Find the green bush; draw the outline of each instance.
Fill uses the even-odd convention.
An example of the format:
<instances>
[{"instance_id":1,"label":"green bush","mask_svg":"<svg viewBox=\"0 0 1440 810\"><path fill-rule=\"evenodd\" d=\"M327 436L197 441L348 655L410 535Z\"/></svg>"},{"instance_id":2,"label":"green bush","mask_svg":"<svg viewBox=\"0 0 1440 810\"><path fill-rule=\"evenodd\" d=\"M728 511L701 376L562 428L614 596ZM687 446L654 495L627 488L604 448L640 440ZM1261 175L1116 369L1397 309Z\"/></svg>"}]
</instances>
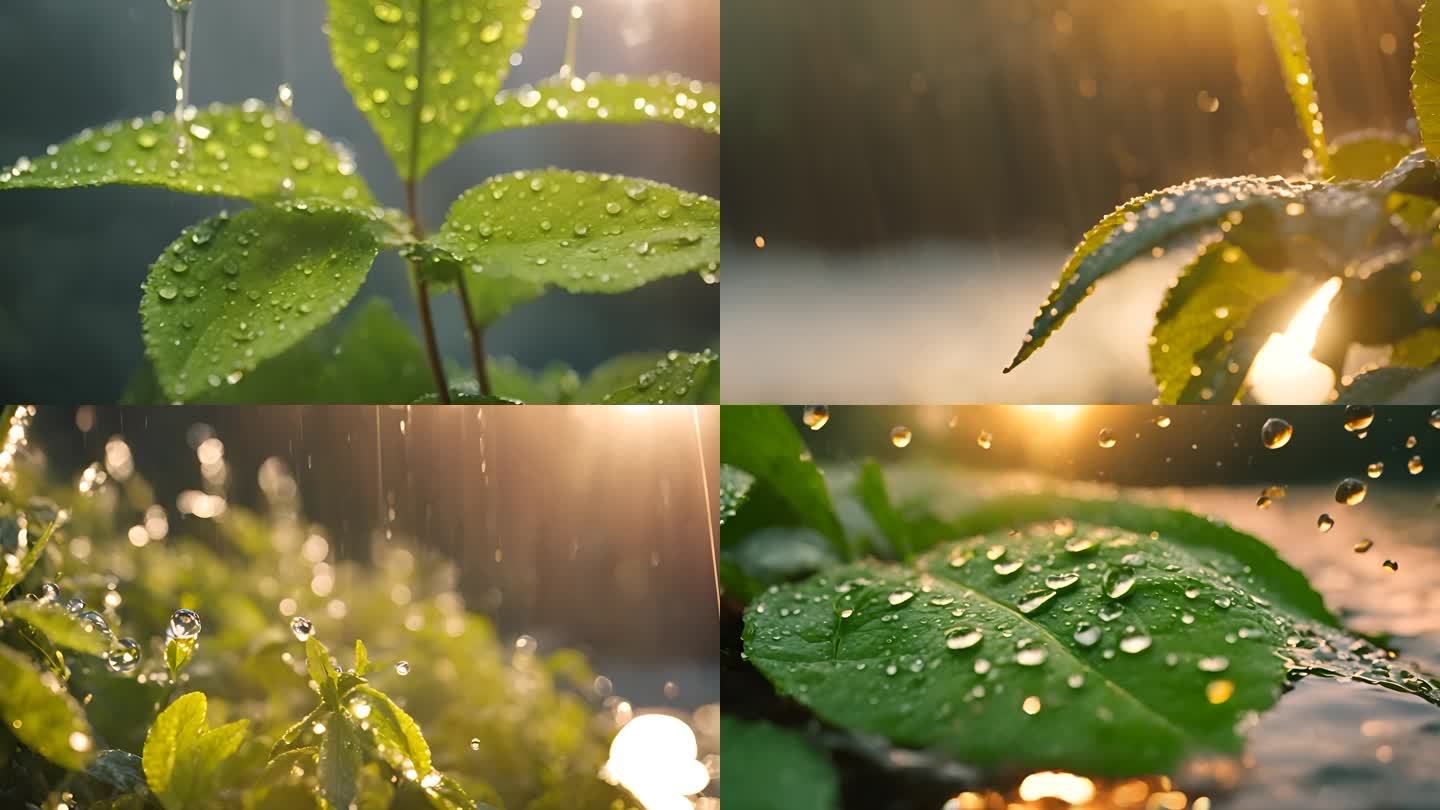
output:
<instances>
[{"instance_id":1,"label":"green bush","mask_svg":"<svg viewBox=\"0 0 1440 810\"><path fill-rule=\"evenodd\" d=\"M232 504L201 524L205 540L167 534L148 483L121 463L112 477L95 465L76 487L56 488L15 464L9 445L0 452L0 541L5 545L0 585L0 805L87 808L361 808L568 808L616 810L634 802L598 778L615 725L594 703L594 675L583 655L567 649L545 654L500 643L489 619L466 611L455 589L456 571L446 560L391 539L374 547L372 564L334 559L321 528L305 522L290 475L275 461L260 471L268 509L259 515Z\"/></svg>"}]
</instances>

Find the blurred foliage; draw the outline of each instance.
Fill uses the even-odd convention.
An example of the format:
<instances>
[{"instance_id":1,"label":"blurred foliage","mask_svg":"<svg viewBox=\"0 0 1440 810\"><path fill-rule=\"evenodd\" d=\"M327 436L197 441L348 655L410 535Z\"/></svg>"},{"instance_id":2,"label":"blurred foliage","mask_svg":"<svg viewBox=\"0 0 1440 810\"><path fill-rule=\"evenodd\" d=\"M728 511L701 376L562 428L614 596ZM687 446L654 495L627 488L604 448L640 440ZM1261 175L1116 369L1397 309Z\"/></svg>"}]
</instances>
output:
<instances>
[{"instance_id":1,"label":"blurred foliage","mask_svg":"<svg viewBox=\"0 0 1440 810\"><path fill-rule=\"evenodd\" d=\"M228 504L212 519L188 518L183 531L168 533L154 518L152 488L130 469L92 467L77 486L46 481L37 471L15 463L0 453L0 539L5 541L6 574L20 572L4 609L43 602L72 606L64 616L94 610L108 628L109 652L98 655L65 651L65 634L23 619L5 619L0 631L0 665L7 686L0 701L0 806L140 808L327 808L354 800L361 808L558 807L611 810L633 806L623 793L598 779L615 722L594 704L594 674L582 654L564 649L547 654L502 643L488 618L467 611L456 591L456 570L448 561L396 539L377 539L369 562L333 559L323 530L303 518L294 480L277 460L259 471L267 507L261 514ZM175 610L194 610L204 623L187 661L164 637ZM339 670L320 639L356 648L354 666ZM122 635L140 640L138 665L115 658ZM168 760L178 775L153 784ZM58 526L47 545L37 527Z\"/></svg>"}]
</instances>

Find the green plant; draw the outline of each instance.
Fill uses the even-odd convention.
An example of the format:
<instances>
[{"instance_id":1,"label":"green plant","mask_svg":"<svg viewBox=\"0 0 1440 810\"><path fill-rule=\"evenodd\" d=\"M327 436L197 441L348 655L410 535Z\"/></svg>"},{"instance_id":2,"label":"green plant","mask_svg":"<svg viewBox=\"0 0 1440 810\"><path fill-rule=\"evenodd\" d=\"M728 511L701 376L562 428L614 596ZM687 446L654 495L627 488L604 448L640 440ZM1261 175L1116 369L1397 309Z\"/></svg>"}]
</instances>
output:
<instances>
[{"instance_id":1,"label":"green plant","mask_svg":"<svg viewBox=\"0 0 1440 810\"><path fill-rule=\"evenodd\" d=\"M1042 306L1008 372L1036 352L1102 279L1141 256L1186 249L1194 254L1161 305L1150 342L1151 369L1161 402L1235 402L1247 398L1247 376L1271 334L1283 332L1309 300L1320 309L1319 339L1300 348L1331 368L1344 389L1352 380L1341 375L1351 345L1390 346L1389 368L1360 374L1339 396L1347 400L1429 400L1415 391L1440 374L1440 249L1436 245L1440 197L1440 4L1426 3L1421 10L1411 90L1419 128L1420 150L1408 133L1362 131L1328 142L1294 0L1265 0L1261 4L1307 147L1304 178L1259 177L1203 178L1142 195L1118 207L1082 238Z\"/></svg>"},{"instance_id":2,"label":"green plant","mask_svg":"<svg viewBox=\"0 0 1440 810\"><path fill-rule=\"evenodd\" d=\"M1393 654L1343 626L1303 576L1258 539L1191 513L1125 501L1081 500L1055 492L979 498L957 517L940 518L920 503L892 502L878 464L865 463L841 497L866 516L841 528L826 479L804 451L796 429L779 407L726 406L722 416L722 466L722 543L722 583L731 606L743 609L743 658L778 692L838 729L881 737L899 747L933 751L996 773L1053 768L1115 778L1168 772L1189 756L1241 752L1247 719L1269 709L1291 682L1310 675L1379 684L1440 703L1440 682L1396 660ZM811 772L813 755L797 749L794 755L798 771Z\"/></svg>"},{"instance_id":3,"label":"green plant","mask_svg":"<svg viewBox=\"0 0 1440 810\"><path fill-rule=\"evenodd\" d=\"M303 520L288 472L274 463L261 470L270 509L261 515L228 503L213 519L195 520L196 540L157 526L151 486L123 464L91 468L76 487L56 488L0 450L0 540L5 548L0 627L0 806L107 808L111 810L395 808L478 808L613 810L633 806L633 799L599 778L615 723L597 704L594 673L580 653L562 649L545 654L501 643L487 618L467 612L454 589L457 574L448 562L395 539L376 544L374 565L334 559L322 529ZM320 637L354 639L354 657L343 670Z\"/></svg>"},{"instance_id":4,"label":"green plant","mask_svg":"<svg viewBox=\"0 0 1440 810\"><path fill-rule=\"evenodd\" d=\"M466 140L502 131L552 124L672 124L720 134L720 87L671 74L637 77L575 73L573 45L558 75L532 85L502 91L512 56L523 46L536 7L528 0L329 0L329 37L334 63L359 109L373 126L404 185L404 212L380 206L363 180L349 151L296 120L289 86L282 85L277 104L188 106L189 0L168 0L176 15L177 110L90 129L0 172L0 189L133 185L241 199L256 206L233 215L223 213L186 230L153 264L139 305L149 366L131 388L130 399L229 401L413 402L428 394L438 402L539 396L553 401L600 400L623 388L625 401L698 403L718 393L718 360L711 351L621 359L598 370L591 383L552 384L557 371L534 379L517 369L497 369L484 352L484 330L511 309L553 288L579 293L622 293L663 278L689 274L719 280L719 202L646 179L556 169L516 172L491 178L461 195L438 231L427 236L415 202L424 177ZM343 335L316 333L352 300L380 251L396 250L409 261L424 340L423 352L390 312L370 311ZM452 387L436 343L430 298L443 289L457 292L474 363L469 378ZM382 357L407 373L351 381L350 371Z\"/></svg>"}]
</instances>

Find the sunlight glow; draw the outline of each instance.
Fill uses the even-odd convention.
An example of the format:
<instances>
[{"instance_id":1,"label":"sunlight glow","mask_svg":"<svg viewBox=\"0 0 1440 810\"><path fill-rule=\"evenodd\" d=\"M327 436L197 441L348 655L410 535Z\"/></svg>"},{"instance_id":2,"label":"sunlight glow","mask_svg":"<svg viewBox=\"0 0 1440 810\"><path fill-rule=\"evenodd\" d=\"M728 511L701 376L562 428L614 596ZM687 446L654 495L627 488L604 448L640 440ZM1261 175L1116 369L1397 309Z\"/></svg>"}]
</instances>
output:
<instances>
[{"instance_id":1,"label":"sunlight glow","mask_svg":"<svg viewBox=\"0 0 1440 810\"><path fill-rule=\"evenodd\" d=\"M1049 771L1030 774L1019 785L1019 795L1022 800L1029 802L1054 798L1071 805L1081 805L1090 802L1095 796L1095 787L1091 779L1065 772Z\"/></svg>"},{"instance_id":2,"label":"sunlight glow","mask_svg":"<svg viewBox=\"0 0 1440 810\"><path fill-rule=\"evenodd\" d=\"M700 793L709 784L710 776L705 766L697 760L698 750L696 736L689 725L678 718L663 714L639 715L621 728L612 742L609 759L601 773L602 777L629 790L649 810L691 810L694 804L686 797Z\"/></svg>"},{"instance_id":3,"label":"sunlight glow","mask_svg":"<svg viewBox=\"0 0 1440 810\"><path fill-rule=\"evenodd\" d=\"M1320 287L1298 312L1284 334L1272 334L1255 358L1248 378L1254 398L1261 403L1316 404L1326 401L1334 385L1334 373L1326 366L1310 356L1322 323L1341 284L1340 278L1332 278Z\"/></svg>"},{"instance_id":4,"label":"sunlight glow","mask_svg":"<svg viewBox=\"0 0 1440 810\"><path fill-rule=\"evenodd\" d=\"M1072 421L1084 410L1085 406L1079 405L1028 405L1023 407L1025 411L1036 416L1045 418L1056 423L1067 423Z\"/></svg>"}]
</instances>

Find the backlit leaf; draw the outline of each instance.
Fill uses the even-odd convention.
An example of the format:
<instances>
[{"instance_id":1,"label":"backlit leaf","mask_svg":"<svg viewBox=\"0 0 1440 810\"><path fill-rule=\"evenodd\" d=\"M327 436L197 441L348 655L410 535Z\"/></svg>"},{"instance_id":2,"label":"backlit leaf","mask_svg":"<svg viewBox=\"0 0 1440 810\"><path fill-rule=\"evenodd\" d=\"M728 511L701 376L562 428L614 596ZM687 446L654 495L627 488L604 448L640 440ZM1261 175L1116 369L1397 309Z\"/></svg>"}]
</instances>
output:
<instances>
[{"instance_id":1,"label":"backlit leaf","mask_svg":"<svg viewBox=\"0 0 1440 810\"><path fill-rule=\"evenodd\" d=\"M1282 73L1295 111L1298 126L1309 145L1309 151L1322 176L1330 175L1330 170L1322 117L1315 88L1315 78L1309 59L1299 13L1294 0L1262 0L1261 10L1265 13L1273 46L1279 59Z\"/></svg>"},{"instance_id":2,"label":"backlit leaf","mask_svg":"<svg viewBox=\"0 0 1440 810\"><path fill-rule=\"evenodd\" d=\"M557 76L533 84L500 91L495 97L494 104L479 121L474 134L481 135L496 131L552 124L601 122L615 124L658 123L677 124L712 134L720 134L720 89L718 85L702 82L671 73L651 76L636 76L592 74L584 77Z\"/></svg>"},{"instance_id":3,"label":"backlit leaf","mask_svg":"<svg viewBox=\"0 0 1440 810\"><path fill-rule=\"evenodd\" d=\"M408 760L414 771L422 776L428 775L433 768L430 749L419 727L414 720L385 694L369 686L361 686L355 690L352 700L362 700L369 704L370 711L367 719L371 730L391 754L392 766Z\"/></svg>"},{"instance_id":4,"label":"backlit leaf","mask_svg":"<svg viewBox=\"0 0 1440 810\"><path fill-rule=\"evenodd\" d=\"M755 480L753 476L743 470L724 463L720 469L720 505L719 518L722 527L728 518L733 516L744 503Z\"/></svg>"},{"instance_id":5,"label":"backlit leaf","mask_svg":"<svg viewBox=\"0 0 1440 810\"><path fill-rule=\"evenodd\" d=\"M606 396L603 401L607 404L685 404L718 402L719 358L708 349L698 353L672 352L658 361L653 368L640 374L633 383Z\"/></svg>"},{"instance_id":6,"label":"backlit leaf","mask_svg":"<svg viewBox=\"0 0 1440 810\"><path fill-rule=\"evenodd\" d=\"M509 72L511 54L522 47L535 9L525 0L329 0L329 32L333 62L358 106L374 128L403 179L419 179L454 150L482 116Z\"/></svg>"},{"instance_id":7,"label":"backlit leaf","mask_svg":"<svg viewBox=\"0 0 1440 810\"><path fill-rule=\"evenodd\" d=\"M359 288L379 250L370 219L351 212L332 209L289 211L276 208L260 208L210 219L185 231L153 264L140 305L146 349L165 394L174 400L189 399L238 381L261 362L285 351L340 312Z\"/></svg>"},{"instance_id":8,"label":"backlit leaf","mask_svg":"<svg viewBox=\"0 0 1440 810\"><path fill-rule=\"evenodd\" d=\"M1422 143L1431 156L1440 157L1440 3L1426 1L1421 7L1418 31L1415 40L1415 51L1411 83L1411 96L1420 130Z\"/></svg>"},{"instance_id":9,"label":"backlit leaf","mask_svg":"<svg viewBox=\"0 0 1440 810\"><path fill-rule=\"evenodd\" d=\"M37 670L26 656L7 647L0 646L0 703L0 716L10 733L35 752L52 762L70 770L83 770L93 757L94 735L78 701L67 692L64 686L54 674Z\"/></svg>"},{"instance_id":10,"label":"backlit leaf","mask_svg":"<svg viewBox=\"0 0 1440 810\"><path fill-rule=\"evenodd\" d=\"M101 655L111 647L112 639L89 622L82 620L79 615L72 613L56 602L42 602L26 600L17 600L6 606L6 612L15 618L25 621L42 632L54 645L90 655Z\"/></svg>"},{"instance_id":11,"label":"backlit leaf","mask_svg":"<svg viewBox=\"0 0 1440 810\"><path fill-rule=\"evenodd\" d=\"M318 775L321 794L336 808L348 808L355 799L358 789L359 773L363 764L361 742L358 732L346 718L336 715L327 726L321 742L318 760Z\"/></svg>"},{"instance_id":12,"label":"backlit leaf","mask_svg":"<svg viewBox=\"0 0 1440 810\"><path fill-rule=\"evenodd\" d=\"M146 737L143 753L143 767L149 789L159 797L169 810L179 810L166 799L171 796L181 752L194 743L205 728L208 700L203 692L191 692L178 698L159 714Z\"/></svg>"},{"instance_id":13,"label":"backlit leaf","mask_svg":"<svg viewBox=\"0 0 1440 810\"><path fill-rule=\"evenodd\" d=\"M251 100L239 105L214 105L197 110L194 118L186 123L187 147L182 155L179 146L179 130L172 116L161 112L84 131L42 156L24 158L0 173L0 188L69 188L116 184L160 187L174 191L261 201L285 196L312 197L361 206L374 205L373 197L358 173L351 153L297 122L285 120L259 101ZM294 188L283 188L287 179Z\"/></svg>"}]
</instances>

